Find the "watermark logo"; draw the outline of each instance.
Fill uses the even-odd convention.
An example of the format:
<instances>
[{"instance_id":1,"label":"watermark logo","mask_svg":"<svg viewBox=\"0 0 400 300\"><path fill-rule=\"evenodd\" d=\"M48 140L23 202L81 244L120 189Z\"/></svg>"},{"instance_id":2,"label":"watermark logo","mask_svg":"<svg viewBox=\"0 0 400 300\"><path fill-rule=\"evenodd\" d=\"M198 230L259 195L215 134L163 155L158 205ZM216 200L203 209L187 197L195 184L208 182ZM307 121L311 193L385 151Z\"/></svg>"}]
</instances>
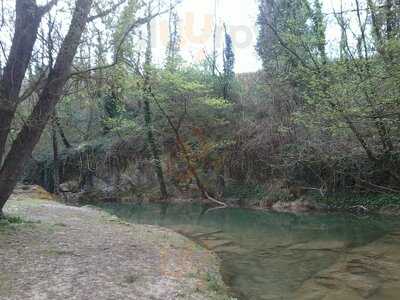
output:
<instances>
[{"instance_id":1,"label":"watermark logo","mask_svg":"<svg viewBox=\"0 0 400 300\"><path fill-rule=\"evenodd\" d=\"M180 16L179 26L178 27L180 39L180 47L183 51L192 53L193 58L198 61L205 58L206 53L210 54L214 47L214 42L217 51L220 53L224 46L225 36L225 28L223 22L216 22L213 14L200 14L192 12L186 12ZM239 24L227 24L226 29L231 37L235 51L254 48L256 36L256 30L255 26L250 26ZM169 41L169 22L165 19L160 19L152 24L152 45L154 49L166 48Z\"/></svg>"}]
</instances>

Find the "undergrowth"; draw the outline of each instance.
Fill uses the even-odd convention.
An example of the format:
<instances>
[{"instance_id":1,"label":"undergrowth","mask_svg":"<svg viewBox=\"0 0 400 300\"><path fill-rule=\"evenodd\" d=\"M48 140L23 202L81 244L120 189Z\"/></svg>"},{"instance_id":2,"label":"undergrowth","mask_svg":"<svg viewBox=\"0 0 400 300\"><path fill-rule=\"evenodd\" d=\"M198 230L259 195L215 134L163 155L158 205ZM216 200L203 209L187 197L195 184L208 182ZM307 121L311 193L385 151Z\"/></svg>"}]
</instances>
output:
<instances>
[{"instance_id":1,"label":"undergrowth","mask_svg":"<svg viewBox=\"0 0 400 300\"><path fill-rule=\"evenodd\" d=\"M363 206L373 210L377 210L383 207L391 205L400 205L400 195L396 194L380 194L360 195L356 195L352 194L342 195L340 194L332 197L320 198L316 200L325 204L329 207L335 209L344 209L356 206Z\"/></svg>"}]
</instances>

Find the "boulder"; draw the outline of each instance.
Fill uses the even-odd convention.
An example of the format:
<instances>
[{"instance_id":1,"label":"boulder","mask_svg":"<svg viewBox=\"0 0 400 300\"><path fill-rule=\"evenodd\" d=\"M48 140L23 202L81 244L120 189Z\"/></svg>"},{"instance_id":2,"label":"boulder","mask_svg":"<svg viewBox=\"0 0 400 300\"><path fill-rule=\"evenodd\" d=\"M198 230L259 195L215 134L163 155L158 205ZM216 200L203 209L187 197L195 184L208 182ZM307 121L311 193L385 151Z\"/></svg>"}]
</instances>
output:
<instances>
[{"instance_id":1,"label":"boulder","mask_svg":"<svg viewBox=\"0 0 400 300\"><path fill-rule=\"evenodd\" d=\"M60 192L65 193L76 193L80 191L80 186L78 181L76 181L72 180L72 181L65 182L61 184L60 184L59 188Z\"/></svg>"},{"instance_id":2,"label":"boulder","mask_svg":"<svg viewBox=\"0 0 400 300\"><path fill-rule=\"evenodd\" d=\"M92 191L94 191L102 193L109 194L113 192L114 190L114 186L113 188L112 184L107 183L106 181L100 178L96 177L94 177L93 180L93 186L87 190Z\"/></svg>"}]
</instances>

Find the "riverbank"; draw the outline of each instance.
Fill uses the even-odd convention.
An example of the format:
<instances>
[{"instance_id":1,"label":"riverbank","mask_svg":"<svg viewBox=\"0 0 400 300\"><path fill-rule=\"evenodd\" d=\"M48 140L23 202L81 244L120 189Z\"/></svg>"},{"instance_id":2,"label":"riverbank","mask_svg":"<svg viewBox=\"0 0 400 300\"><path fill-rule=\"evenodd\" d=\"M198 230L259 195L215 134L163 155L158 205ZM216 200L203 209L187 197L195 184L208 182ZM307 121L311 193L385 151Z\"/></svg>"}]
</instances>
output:
<instances>
[{"instance_id":1,"label":"riverbank","mask_svg":"<svg viewBox=\"0 0 400 300\"><path fill-rule=\"evenodd\" d=\"M292 200L282 200L274 202L269 202L267 206L263 201L252 203L246 207L253 209L260 209L270 211L289 213L308 213L312 212L331 213L351 213L359 215L370 214L377 214L391 216L400 216L400 196L395 194L367 195L353 195L339 195L328 197L307 196Z\"/></svg>"},{"instance_id":2,"label":"riverbank","mask_svg":"<svg viewBox=\"0 0 400 300\"><path fill-rule=\"evenodd\" d=\"M6 214L19 217L13 219L22 221L1 225L0 236L0 299L14 300L25 299L158 299L229 299L219 272L219 261L215 255L184 237L170 230L154 226L130 224L123 222L118 218L89 207L71 207L47 200L28 199L25 197L11 200L6 207Z\"/></svg>"}]
</instances>

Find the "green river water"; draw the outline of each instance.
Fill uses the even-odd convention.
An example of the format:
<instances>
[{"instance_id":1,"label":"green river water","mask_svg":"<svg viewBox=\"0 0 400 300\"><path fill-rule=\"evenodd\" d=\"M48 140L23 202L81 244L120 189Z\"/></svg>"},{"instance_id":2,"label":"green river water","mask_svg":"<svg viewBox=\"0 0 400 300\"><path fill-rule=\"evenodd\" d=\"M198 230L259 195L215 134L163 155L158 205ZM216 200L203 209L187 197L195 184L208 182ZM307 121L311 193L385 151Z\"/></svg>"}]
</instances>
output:
<instances>
[{"instance_id":1,"label":"green river water","mask_svg":"<svg viewBox=\"0 0 400 300\"><path fill-rule=\"evenodd\" d=\"M350 249L362 246L374 241L393 230L400 229L400 224L395 218L391 219L386 217L372 216L362 218L345 214L325 214L303 215L276 213L238 209L222 209L205 213L200 206L192 205L171 205L164 207L157 205L141 205L112 204L102 206L106 210L125 220L138 223L164 226L184 234L207 246L218 254L222 261L222 272L225 280L232 290L233 295L238 298L255 300L262 299L294 299L294 293L307 280L319 272L333 265L341 254Z\"/></svg>"}]
</instances>

